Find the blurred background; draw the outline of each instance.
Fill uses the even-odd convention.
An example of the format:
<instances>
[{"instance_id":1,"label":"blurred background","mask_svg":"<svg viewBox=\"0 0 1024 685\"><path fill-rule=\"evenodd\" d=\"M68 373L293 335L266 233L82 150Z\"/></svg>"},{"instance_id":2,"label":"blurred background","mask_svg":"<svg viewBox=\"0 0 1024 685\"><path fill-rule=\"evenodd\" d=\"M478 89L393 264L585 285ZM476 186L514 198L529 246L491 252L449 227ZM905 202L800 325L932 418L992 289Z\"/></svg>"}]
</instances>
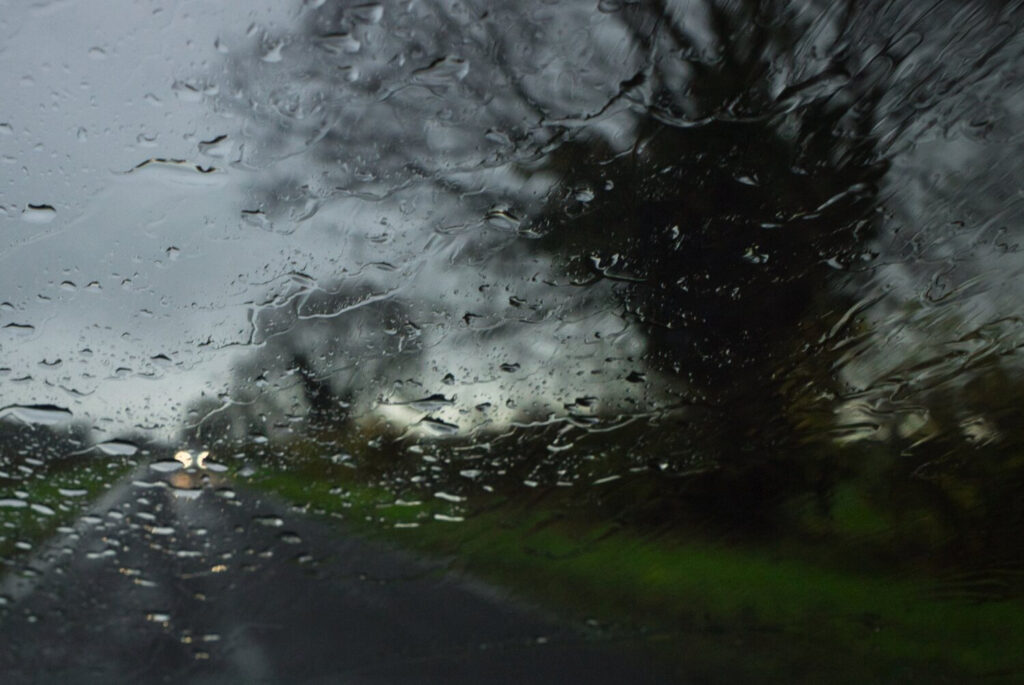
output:
<instances>
[{"instance_id":1,"label":"blurred background","mask_svg":"<svg viewBox=\"0 0 1024 685\"><path fill-rule=\"evenodd\" d=\"M39 559L105 496L174 470L171 488L215 501L273 499L336 533L384 541L543 606L601 638L637 640L678 672L703 681L957 682L1022 678L1023 662L1011 645L1024 638L1024 491L1021 260L1024 10L1019 2L750 0L300 1L217 8L188 3L19 3L0 3L0 343L0 553L8 584L49 576ZM0 602L0 625L24 620L19 589ZM178 450L209 451L209 465L172 460ZM203 560L238 548L226 539L209 541ZM67 560L86 553L62 542Z\"/></svg>"}]
</instances>

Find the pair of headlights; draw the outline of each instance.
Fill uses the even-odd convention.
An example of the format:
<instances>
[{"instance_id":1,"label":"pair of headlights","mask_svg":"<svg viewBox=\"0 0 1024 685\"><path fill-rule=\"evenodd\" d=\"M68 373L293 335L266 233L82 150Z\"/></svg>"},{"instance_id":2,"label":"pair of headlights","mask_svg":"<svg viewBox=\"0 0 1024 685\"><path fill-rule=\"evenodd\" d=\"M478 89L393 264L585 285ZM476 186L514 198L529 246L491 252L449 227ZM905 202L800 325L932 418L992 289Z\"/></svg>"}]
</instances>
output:
<instances>
[{"instance_id":1,"label":"pair of headlights","mask_svg":"<svg viewBox=\"0 0 1024 685\"><path fill-rule=\"evenodd\" d=\"M174 459L182 464L185 469L193 467L204 469L206 468L204 464L205 460L209 455L209 451L204 451L194 456L190 452L182 450L178 452L174 455Z\"/></svg>"}]
</instances>

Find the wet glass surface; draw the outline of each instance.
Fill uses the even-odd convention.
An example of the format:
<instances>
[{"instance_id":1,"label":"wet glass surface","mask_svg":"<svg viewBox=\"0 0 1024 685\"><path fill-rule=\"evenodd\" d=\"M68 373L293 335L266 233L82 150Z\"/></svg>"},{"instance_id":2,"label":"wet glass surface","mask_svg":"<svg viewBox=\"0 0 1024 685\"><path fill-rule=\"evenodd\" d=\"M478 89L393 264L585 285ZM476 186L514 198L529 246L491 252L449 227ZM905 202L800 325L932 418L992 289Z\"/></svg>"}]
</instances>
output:
<instances>
[{"instance_id":1,"label":"wet glass surface","mask_svg":"<svg viewBox=\"0 0 1024 685\"><path fill-rule=\"evenodd\" d=\"M1022 3L979 0L856 2L737 0L298 1L228 4L0 0L0 601L0 670L7 682L1019 682L1024 672L1024 447L1020 230L1024 204Z\"/></svg>"}]
</instances>

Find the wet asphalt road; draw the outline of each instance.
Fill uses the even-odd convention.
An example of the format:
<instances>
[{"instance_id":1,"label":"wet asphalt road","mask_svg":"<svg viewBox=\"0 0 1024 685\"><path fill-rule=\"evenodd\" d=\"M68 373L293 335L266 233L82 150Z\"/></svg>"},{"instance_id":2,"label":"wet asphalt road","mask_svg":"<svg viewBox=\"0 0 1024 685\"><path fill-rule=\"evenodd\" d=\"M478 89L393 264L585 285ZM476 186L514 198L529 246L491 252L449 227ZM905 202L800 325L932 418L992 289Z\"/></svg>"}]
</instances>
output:
<instances>
[{"instance_id":1,"label":"wet asphalt road","mask_svg":"<svg viewBox=\"0 0 1024 685\"><path fill-rule=\"evenodd\" d=\"M438 565L421 562L395 550L345 534L340 527L311 518L257 492L235 488L230 499L212 488L186 489L168 485L178 474L156 480L150 473L114 488L74 525L74 532L62 534L0 583L0 592L9 602L0 612L0 681L6 685L25 683L453 683L653 683L680 682L642 654L621 652L614 643L593 639L520 606L485 586L446 575Z\"/></svg>"}]
</instances>

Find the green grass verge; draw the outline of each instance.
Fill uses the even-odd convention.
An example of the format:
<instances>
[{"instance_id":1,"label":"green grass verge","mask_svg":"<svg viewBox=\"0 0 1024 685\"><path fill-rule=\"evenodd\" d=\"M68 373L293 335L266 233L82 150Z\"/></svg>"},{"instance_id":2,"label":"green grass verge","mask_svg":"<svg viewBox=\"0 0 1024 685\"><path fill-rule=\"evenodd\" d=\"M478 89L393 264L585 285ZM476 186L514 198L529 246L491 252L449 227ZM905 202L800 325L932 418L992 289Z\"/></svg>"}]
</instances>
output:
<instances>
[{"instance_id":1,"label":"green grass verge","mask_svg":"<svg viewBox=\"0 0 1024 685\"><path fill-rule=\"evenodd\" d=\"M7 506L0 506L0 576L19 558L31 552L36 545L52 536L59 527L70 524L80 512L133 468L133 464L125 460L94 460L65 464L47 469L40 469L30 476L0 487L0 500L7 500ZM24 502L24 506L10 506L15 502Z\"/></svg>"},{"instance_id":2,"label":"green grass verge","mask_svg":"<svg viewBox=\"0 0 1024 685\"><path fill-rule=\"evenodd\" d=\"M701 682L886 682L1020 682L1024 675L1024 652L1014 647L1024 643L1024 605L1018 601L982 602L938 599L928 595L933 582L926 578L856 572L792 553L748 543L717 544L691 536L646 533L570 516L538 496L533 502L485 500L454 504L435 498L410 506L386 488L362 485L345 469L326 469L321 466L288 471L262 470L250 483L322 514L340 515L359 531L432 556L449 559L455 567L509 589L521 597L584 618L612 624L628 633L645 635L648 643ZM466 514L462 522L435 519L461 513Z\"/></svg>"}]
</instances>

